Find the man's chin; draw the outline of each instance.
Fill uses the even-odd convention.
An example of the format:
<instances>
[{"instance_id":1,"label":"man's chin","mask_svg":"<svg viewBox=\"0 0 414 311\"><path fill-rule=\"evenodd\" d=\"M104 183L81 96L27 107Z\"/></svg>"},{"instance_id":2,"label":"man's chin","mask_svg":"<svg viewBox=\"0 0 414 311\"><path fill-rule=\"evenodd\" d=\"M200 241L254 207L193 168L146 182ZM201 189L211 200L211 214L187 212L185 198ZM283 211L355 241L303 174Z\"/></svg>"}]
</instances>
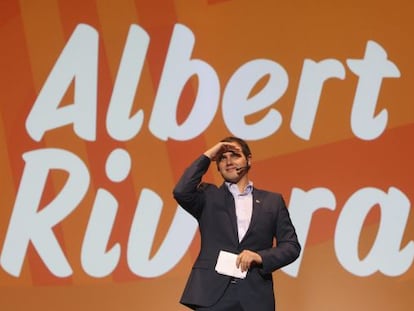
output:
<instances>
[{"instance_id":1,"label":"man's chin","mask_svg":"<svg viewBox=\"0 0 414 311\"><path fill-rule=\"evenodd\" d=\"M241 176L236 176L234 177L223 177L226 182L233 183L237 183L241 178Z\"/></svg>"}]
</instances>

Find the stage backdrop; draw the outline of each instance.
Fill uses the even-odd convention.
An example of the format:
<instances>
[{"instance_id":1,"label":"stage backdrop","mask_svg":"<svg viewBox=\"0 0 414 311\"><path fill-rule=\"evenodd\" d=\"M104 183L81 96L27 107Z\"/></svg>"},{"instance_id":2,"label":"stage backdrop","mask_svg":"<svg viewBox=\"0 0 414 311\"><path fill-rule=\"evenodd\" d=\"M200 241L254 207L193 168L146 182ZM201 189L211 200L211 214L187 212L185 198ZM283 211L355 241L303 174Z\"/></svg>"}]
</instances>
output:
<instances>
[{"instance_id":1,"label":"stage backdrop","mask_svg":"<svg viewBox=\"0 0 414 311\"><path fill-rule=\"evenodd\" d=\"M413 1L352 1L150 0L74 0L14 1L1 0L0 5L0 203L0 310L185 310L178 302L200 244L196 222L173 201L172 190L183 170L205 150L229 134L247 139L253 151L251 177L257 187L283 193L303 248L300 259L274 274L278 311L412 310L414 303L414 218L412 207L414 200L414 41ZM214 167L206 175L206 181L222 183Z\"/></svg>"}]
</instances>

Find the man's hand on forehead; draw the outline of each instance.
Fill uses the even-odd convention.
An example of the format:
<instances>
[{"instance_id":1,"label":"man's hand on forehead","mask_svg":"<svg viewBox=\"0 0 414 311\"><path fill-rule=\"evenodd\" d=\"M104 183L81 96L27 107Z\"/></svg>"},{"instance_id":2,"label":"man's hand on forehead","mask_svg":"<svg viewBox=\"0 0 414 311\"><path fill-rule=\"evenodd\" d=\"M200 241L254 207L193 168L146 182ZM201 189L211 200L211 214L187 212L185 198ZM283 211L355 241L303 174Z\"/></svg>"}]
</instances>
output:
<instances>
[{"instance_id":1,"label":"man's hand on forehead","mask_svg":"<svg viewBox=\"0 0 414 311\"><path fill-rule=\"evenodd\" d=\"M224 153L230 153L234 155L241 155L241 149L237 144L233 143L223 142L223 143L220 149L217 153L215 159L216 160L220 160Z\"/></svg>"},{"instance_id":2,"label":"man's hand on forehead","mask_svg":"<svg viewBox=\"0 0 414 311\"><path fill-rule=\"evenodd\" d=\"M225 142L224 144L223 142L222 152L220 153L229 152L235 153L239 153L241 152L241 148L235 143L229 143Z\"/></svg>"},{"instance_id":3,"label":"man's hand on forehead","mask_svg":"<svg viewBox=\"0 0 414 311\"><path fill-rule=\"evenodd\" d=\"M242 152L241 148L237 143L231 142L220 142L205 152L204 154L208 156L211 160L215 161L220 159L224 153L228 152L232 152L234 154L239 154L239 156Z\"/></svg>"}]
</instances>

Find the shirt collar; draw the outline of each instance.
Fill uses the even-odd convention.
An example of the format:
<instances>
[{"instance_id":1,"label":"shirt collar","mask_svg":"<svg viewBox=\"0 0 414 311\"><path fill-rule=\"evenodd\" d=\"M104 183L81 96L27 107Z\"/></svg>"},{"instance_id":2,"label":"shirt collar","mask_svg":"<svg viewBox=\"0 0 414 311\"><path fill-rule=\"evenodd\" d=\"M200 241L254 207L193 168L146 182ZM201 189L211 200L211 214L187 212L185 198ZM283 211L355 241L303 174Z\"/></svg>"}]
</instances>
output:
<instances>
[{"instance_id":1,"label":"shirt collar","mask_svg":"<svg viewBox=\"0 0 414 311\"><path fill-rule=\"evenodd\" d=\"M238 189L237 184L229 182L225 182L226 185L228 189L232 194L237 195L248 195L252 193L253 189L253 182L251 181L249 181L243 192L240 192Z\"/></svg>"}]
</instances>

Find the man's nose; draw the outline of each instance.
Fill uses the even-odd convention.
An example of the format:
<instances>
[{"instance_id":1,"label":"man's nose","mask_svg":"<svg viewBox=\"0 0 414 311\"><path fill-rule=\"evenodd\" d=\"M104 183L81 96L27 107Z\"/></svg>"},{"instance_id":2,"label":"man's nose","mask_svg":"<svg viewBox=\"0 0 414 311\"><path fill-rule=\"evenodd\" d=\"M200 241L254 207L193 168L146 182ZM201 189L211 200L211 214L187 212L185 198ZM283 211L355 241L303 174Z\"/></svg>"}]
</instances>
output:
<instances>
[{"instance_id":1,"label":"man's nose","mask_svg":"<svg viewBox=\"0 0 414 311\"><path fill-rule=\"evenodd\" d=\"M232 165L233 164L233 160L232 160L231 156L227 156L225 160L226 161L226 165Z\"/></svg>"}]
</instances>

